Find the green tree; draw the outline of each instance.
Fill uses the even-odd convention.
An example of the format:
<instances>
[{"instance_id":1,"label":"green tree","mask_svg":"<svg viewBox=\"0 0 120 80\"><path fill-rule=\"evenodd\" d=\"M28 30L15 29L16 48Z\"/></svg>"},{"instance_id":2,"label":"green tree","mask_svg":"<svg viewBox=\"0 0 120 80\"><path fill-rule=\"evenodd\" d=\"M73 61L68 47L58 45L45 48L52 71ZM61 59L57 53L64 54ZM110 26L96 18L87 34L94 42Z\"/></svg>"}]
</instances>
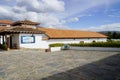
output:
<instances>
[{"instance_id":1,"label":"green tree","mask_svg":"<svg viewBox=\"0 0 120 80\"><path fill-rule=\"evenodd\" d=\"M112 39L112 34L113 33L109 32L106 34L108 37L108 39Z\"/></svg>"},{"instance_id":2,"label":"green tree","mask_svg":"<svg viewBox=\"0 0 120 80\"><path fill-rule=\"evenodd\" d=\"M117 33L115 32L112 33L112 38L115 39L117 39Z\"/></svg>"}]
</instances>

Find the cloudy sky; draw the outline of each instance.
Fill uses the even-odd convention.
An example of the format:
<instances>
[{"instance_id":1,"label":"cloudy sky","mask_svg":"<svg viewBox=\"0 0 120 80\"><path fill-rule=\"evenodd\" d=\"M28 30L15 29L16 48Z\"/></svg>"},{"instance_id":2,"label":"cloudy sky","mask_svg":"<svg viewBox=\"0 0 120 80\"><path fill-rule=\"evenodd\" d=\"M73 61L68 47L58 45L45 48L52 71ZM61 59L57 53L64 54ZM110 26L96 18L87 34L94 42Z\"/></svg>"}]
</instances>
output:
<instances>
[{"instance_id":1,"label":"cloudy sky","mask_svg":"<svg viewBox=\"0 0 120 80\"><path fill-rule=\"evenodd\" d=\"M107 31L105 30L114 31L120 31L120 0L0 0L0 19L9 19L14 21L19 20L28 19L33 21L37 21L41 23L41 26L53 28L70 29L84 30L101 31Z\"/></svg>"}]
</instances>

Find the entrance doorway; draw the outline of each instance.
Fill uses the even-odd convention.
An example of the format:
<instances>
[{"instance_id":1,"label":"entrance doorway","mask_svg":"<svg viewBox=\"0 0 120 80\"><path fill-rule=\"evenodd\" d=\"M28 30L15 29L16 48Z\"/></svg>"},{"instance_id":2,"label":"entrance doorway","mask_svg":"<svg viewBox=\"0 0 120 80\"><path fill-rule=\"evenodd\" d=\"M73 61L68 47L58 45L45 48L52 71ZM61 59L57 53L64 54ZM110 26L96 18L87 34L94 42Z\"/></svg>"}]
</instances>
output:
<instances>
[{"instance_id":1,"label":"entrance doorway","mask_svg":"<svg viewBox=\"0 0 120 80\"><path fill-rule=\"evenodd\" d=\"M10 36L10 42L9 40L10 44L10 49L12 49L13 48L12 43L12 36Z\"/></svg>"}]
</instances>

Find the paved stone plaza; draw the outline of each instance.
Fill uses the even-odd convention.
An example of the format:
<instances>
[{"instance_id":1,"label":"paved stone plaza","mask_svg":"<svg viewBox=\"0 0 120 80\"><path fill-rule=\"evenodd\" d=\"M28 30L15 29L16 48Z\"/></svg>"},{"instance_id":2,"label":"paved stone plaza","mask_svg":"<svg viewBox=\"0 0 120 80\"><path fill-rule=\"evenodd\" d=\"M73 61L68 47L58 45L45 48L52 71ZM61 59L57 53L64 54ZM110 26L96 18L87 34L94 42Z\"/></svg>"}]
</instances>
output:
<instances>
[{"instance_id":1,"label":"paved stone plaza","mask_svg":"<svg viewBox=\"0 0 120 80\"><path fill-rule=\"evenodd\" d=\"M28 50L24 51L20 50L21 51L18 50L14 51L0 51L0 80L120 80L120 52L112 52L94 51L82 51L68 50L57 52L44 52L32 50Z\"/></svg>"}]
</instances>

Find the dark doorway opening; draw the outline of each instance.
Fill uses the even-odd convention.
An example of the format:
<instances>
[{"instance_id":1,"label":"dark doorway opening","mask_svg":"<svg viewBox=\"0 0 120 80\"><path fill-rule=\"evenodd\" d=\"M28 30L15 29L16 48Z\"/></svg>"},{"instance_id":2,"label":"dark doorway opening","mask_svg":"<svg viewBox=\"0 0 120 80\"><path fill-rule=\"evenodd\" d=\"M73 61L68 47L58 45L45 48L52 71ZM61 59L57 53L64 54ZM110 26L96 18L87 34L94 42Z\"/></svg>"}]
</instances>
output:
<instances>
[{"instance_id":1,"label":"dark doorway opening","mask_svg":"<svg viewBox=\"0 0 120 80\"><path fill-rule=\"evenodd\" d=\"M12 43L12 36L10 36L10 49L12 49L13 48Z\"/></svg>"}]
</instances>

